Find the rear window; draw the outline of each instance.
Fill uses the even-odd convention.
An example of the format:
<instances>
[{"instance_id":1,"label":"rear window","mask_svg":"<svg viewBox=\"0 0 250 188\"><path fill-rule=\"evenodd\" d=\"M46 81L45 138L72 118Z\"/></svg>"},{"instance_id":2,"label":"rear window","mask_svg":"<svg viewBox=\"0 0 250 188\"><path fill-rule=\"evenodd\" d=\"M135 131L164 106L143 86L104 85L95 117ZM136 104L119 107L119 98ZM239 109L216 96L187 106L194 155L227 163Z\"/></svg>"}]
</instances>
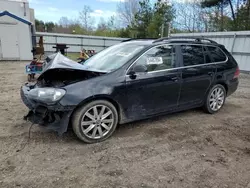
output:
<instances>
[{"instance_id":1,"label":"rear window","mask_svg":"<svg viewBox=\"0 0 250 188\"><path fill-rule=\"evenodd\" d=\"M182 45L181 47L183 58L183 64L184 66L188 66L204 64L204 63L203 47L202 46L188 45Z\"/></svg>"},{"instance_id":2,"label":"rear window","mask_svg":"<svg viewBox=\"0 0 250 188\"><path fill-rule=\"evenodd\" d=\"M226 56L219 47L207 46L207 47L210 52L211 56L213 60L213 62L221 62L226 61Z\"/></svg>"}]
</instances>

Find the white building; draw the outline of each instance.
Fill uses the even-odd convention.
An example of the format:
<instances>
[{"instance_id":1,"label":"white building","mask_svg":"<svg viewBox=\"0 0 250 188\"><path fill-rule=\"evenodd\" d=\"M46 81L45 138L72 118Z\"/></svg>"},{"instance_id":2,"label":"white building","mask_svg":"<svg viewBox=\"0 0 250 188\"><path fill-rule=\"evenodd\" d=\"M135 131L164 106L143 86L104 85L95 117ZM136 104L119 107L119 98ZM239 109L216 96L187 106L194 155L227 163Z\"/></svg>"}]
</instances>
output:
<instances>
[{"instance_id":1,"label":"white building","mask_svg":"<svg viewBox=\"0 0 250 188\"><path fill-rule=\"evenodd\" d=\"M31 60L33 57L31 50L32 50L32 26L34 23L34 10L29 8L29 4L28 4L27 0L18 0L14 1L6 0L0 0L0 60Z\"/></svg>"}]
</instances>

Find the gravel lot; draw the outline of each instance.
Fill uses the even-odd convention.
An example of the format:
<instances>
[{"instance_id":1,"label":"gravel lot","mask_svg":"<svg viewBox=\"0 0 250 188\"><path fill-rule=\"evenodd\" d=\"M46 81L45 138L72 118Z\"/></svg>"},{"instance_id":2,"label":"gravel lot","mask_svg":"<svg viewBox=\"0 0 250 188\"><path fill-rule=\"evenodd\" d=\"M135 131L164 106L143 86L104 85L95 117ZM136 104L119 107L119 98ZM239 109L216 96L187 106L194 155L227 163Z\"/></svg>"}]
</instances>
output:
<instances>
[{"instance_id":1,"label":"gravel lot","mask_svg":"<svg viewBox=\"0 0 250 188\"><path fill-rule=\"evenodd\" d=\"M215 187L222 188L250 188L250 75L241 75L240 86L236 93L228 98L225 105L221 111L214 115L208 115L199 109L191 110L120 126L112 137L104 142L90 145L80 142L70 130L60 138L57 134L34 125L31 130L30 138L28 141L28 131L31 124L22 119L27 112L27 108L22 104L19 94L19 87L26 82L27 77L24 73L25 62L16 63L10 62L0 62L0 69L0 114L0 187L37 187L41 188L66 187L136 187L151 187L156 188L171 187L186 188L184 187L197 188Z\"/></svg>"}]
</instances>

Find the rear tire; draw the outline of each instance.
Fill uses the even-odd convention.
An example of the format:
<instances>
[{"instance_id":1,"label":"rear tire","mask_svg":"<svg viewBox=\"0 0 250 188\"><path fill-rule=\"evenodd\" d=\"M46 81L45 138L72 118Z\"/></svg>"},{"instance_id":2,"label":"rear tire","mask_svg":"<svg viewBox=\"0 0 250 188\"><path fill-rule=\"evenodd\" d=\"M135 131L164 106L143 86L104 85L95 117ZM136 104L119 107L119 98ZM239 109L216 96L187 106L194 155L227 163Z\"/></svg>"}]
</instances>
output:
<instances>
[{"instance_id":1,"label":"rear tire","mask_svg":"<svg viewBox=\"0 0 250 188\"><path fill-rule=\"evenodd\" d=\"M215 84L210 90L206 96L205 101L204 108L205 112L212 114L213 114L219 111L223 106L225 102L226 96L226 91L223 85L219 84Z\"/></svg>"},{"instance_id":2,"label":"rear tire","mask_svg":"<svg viewBox=\"0 0 250 188\"><path fill-rule=\"evenodd\" d=\"M118 122L118 114L116 109L113 104L105 100L97 100L88 103L85 105L77 109L74 113L72 119L72 124L73 130L77 137L81 140L87 143L92 143L101 142L105 140L111 136L115 130L117 126Z\"/></svg>"}]
</instances>

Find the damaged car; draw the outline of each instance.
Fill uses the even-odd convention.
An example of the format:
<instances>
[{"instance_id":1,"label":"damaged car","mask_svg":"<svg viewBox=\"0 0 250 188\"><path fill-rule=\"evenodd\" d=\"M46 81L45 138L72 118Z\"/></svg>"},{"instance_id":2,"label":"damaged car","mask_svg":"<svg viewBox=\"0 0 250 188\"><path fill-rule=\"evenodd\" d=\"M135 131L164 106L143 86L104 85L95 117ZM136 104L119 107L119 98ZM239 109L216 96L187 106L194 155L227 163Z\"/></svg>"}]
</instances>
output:
<instances>
[{"instance_id":1,"label":"damaged car","mask_svg":"<svg viewBox=\"0 0 250 188\"><path fill-rule=\"evenodd\" d=\"M24 103L29 109L29 113L25 116L27 120L63 134L70 125L78 138L87 143L93 143L103 141L112 135L118 125L163 114L199 107L203 107L205 111L212 114L218 112L224 104L226 97L235 92L238 86L239 69L237 63L224 46L213 41L200 38L190 38L186 39L178 38L162 38L155 40L128 40L108 48L98 53L86 61L83 65L69 59L59 53L53 55L49 58L44 70L35 83L28 83L21 87L21 97Z\"/></svg>"}]
</instances>

